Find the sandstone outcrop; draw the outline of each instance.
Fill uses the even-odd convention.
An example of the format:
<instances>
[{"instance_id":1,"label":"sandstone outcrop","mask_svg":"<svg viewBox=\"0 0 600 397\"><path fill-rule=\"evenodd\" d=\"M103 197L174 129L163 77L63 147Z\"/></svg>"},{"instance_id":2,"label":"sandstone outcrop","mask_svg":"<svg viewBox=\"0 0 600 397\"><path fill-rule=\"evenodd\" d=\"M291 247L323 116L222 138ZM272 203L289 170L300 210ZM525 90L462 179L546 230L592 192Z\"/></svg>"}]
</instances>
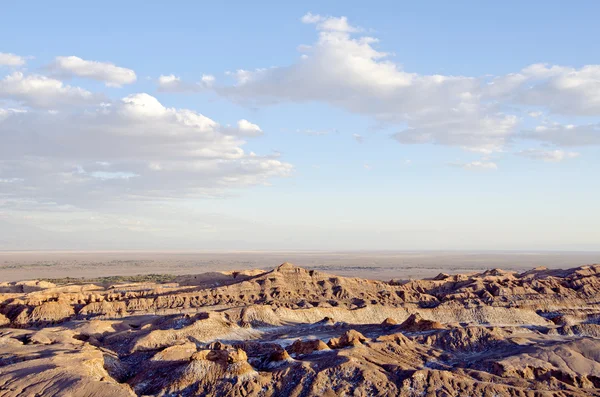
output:
<instances>
[{"instance_id":1,"label":"sandstone outcrop","mask_svg":"<svg viewBox=\"0 0 600 397\"><path fill-rule=\"evenodd\" d=\"M310 354L316 351L329 350L329 346L324 342L318 339L316 340L308 340L304 341L300 340L295 341L292 345L287 348L287 351L291 354L296 354L301 355Z\"/></svg>"}]
</instances>

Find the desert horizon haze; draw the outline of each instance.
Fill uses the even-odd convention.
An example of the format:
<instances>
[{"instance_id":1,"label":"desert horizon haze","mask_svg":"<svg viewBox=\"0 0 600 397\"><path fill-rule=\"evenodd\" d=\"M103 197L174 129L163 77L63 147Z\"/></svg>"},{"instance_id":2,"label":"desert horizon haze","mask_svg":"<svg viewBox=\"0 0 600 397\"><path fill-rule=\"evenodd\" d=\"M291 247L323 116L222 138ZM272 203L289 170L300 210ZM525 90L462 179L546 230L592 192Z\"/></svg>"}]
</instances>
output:
<instances>
[{"instance_id":1,"label":"desert horizon haze","mask_svg":"<svg viewBox=\"0 0 600 397\"><path fill-rule=\"evenodd\" d=\"M600 64L600 1L390 1L126 1L20 0L0 4L0 397L581 397L600 396Z\"/></svg>"},{"instance_id":2,"label":"desert horizon haze","mask_svg":"<svg viewBox=\"0 0 600 397\"><path fill-rule=\"evenodd\" d=\"M572 8L561 2L390 2L282 2L221 4L186 2L177 7L146 1L88 3L19 1L2 4L0 31L0 250L68 249L73 250L155 249L176 250L214 249L425 250L600 250L599 169L600 119L600 53L594 50L600 31L595 19L599 5L589 1Z\"/></svg>"},{"instance_id":3,"label":"desert horizon haze","mask_svg":"<svg viewBox=\"0 0 600 397\"><path fill-rule=\"evenodd\" d=\"M600 261L600 252L492 252L488 251L472 252L449 251L277 251L228 251L32 251L0 251L0 281L19 281L31 279L52 279L69 277L79 279L156 274L180 275L211 272L247 270L253 269L268 270L288 260L308 269L334 273L338 275L388 281L392 279L409 279L433 277L440 273L452 274L481 272L493 268L501 268L507 271L521 272L542 266L552 269L569 268L585 263L595 263Z\"/></svg>"}]
</instances>

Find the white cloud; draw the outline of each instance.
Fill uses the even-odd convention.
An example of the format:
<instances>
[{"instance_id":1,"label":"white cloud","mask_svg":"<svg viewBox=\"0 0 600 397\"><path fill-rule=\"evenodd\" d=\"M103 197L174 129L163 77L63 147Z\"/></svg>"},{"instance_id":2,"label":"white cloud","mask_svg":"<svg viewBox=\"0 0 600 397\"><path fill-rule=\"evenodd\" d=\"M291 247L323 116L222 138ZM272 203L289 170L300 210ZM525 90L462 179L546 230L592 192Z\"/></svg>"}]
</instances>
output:
<instances>
[{"instance_id":1,"label":"white cloud","mask_svg":"<svg viewBox=\"0 0 600 397\"><path fill-rule=\"evenodd\" d=\"M255 136L260 135L263 133L261 129L258 125L252 123L247 120L243 119L242 119L237 122L238 129L242 135L247 136Z\"/></svg>"},{"instance_id":2,"label":"white cloud","mask_svg":"<svg viewBox=\"0 0 600 397\"><path fill-rule=\"evenodd\" d=\"M127 179L139 176L140 175L129 172L111 172L99 171L95 171L89 174L89 175L95 178L104 179L104 180L109 179Z\"/></svg>"},{"instance_id":3,"label":"white cloud","mask_svg":"<svg viewBox=\"0 0 600 397\"><path fill-rule=\"evenodd\" d=\"M486 95L496 98L502 97L514 103L535 106L540 106L555 114L567 115L600 116L600 65L587 65L580 68L576 68L557 65L533 64L521 70L520 72L494 78L487 87ZM533 117L538 117L542 112L535 112Z\"/></svg>"},{"instance_id":4,"label":"white cloud","mask_svg":"<svg viewBox=\"0 0 600 397\"><path fill-rule=\"evenodd\" d=\"M355 133L351 135L355 140L358 143L363 143L364 141L364 137L359 134Z\"/></svg>"},{"instance_id":5,"label":"white cloud","mask_svg":"<svg viewBox=\"0 0 600 397\"><path fill-rule=\"evenodd\" d=\"M320 21L321 20L321 16L317 14L316 15L309 12L310 13L305 14L301 19L302 22L306 24L314 24Z\"/></svg>"},{"instance_id":6,"label":"white cloud","mask_svg":"<svg viewBox=\"0 0 600 397\"><path fill-rule=\"evenodd\" d=\"M517 155L535 160L540 160L548 162L560 162L564 160L571 159L575 158L580 156L580 153L574 152L569 152L562 150L551 150L533 149L529 149L518 152Z\"/></svg>"},{"instance_id":7,"label":"white cloud","mask_svg":"<svg viewBox=\"0 0 600 397\"><path fill-rule=\"evenodd\" d=\"M347 33L361 32L361 29L350 25L346 17L345 16L339 17L324 17L320 15L316 14L306 13L301 19L302 22L306 24L316 24L318 30L327 31Z\"/></svg>"},{"instance_id":8,"label":"white cloud","mask_svg":"<svg viewBox=\"0 0 600 397\"><path fill-rule=\"evenodd\" d=\"M212 75L207 75L203 74L201 79L202 83L203 83L207 86L209 86L213 84L215 80L215 77Z\"/></svg>"},{"instance_id":9,"label":"white cloud","mask_svg":"<svg viewBox=\"0 0 600 397\"><path fill-rule=\"evenodd\" d=\"M395 139L404 144L416 144L429 143L453 146L459 146L467 150L486 154L501 151L507 140L511 137L518 122L517 117L502 114L482 115L477 112L472 114L465 110L464 112L458 112L455 118L450 117L440 122L425 123L421 126L407 129L392 135Z\"/></svg>"},{"instance_id":10,"label":"white cloud","mask_svg":"<svg viewBox=\"0 0 600 397\"><path fill-rule=\"evenodd\" d=\"M164 87L168 87L172 85L176 85L181 83L181 79L175 75L171 74L172 75L163 75L159 76L158 83L159 83L159 87L163 88Z\"/></svg>"},{"instance_id":11,"label":"white cloud","mask_svg":"<svg viewBox=\"0 0 600 397\"><path fill-rule=\"evenodd\" d=\"M455 167L458 167L469 170L494 170L498 169L498 167L496 163L488 161L472 161L474 162L464 163L454 163L448 164Z\"/></svg>"},{"instance_id":12,"label":"white cloud","mask_svg":"<svg viewBox=\"0 0 600 397\"><path fill-rule=\"evenodd\" d=\"M549 67L545 65L541 65L536 68L535 76L546 77L542 81L530 88L524 90L519 99L527 104L544 106L554 113L561 114L586 115L600 115L600 65L588 65L578 69L566 67Z\"/></svg>"},{"instance_id":13,"label":"white cloud","mask_svg":"<svg viewBox=\"0 0 600 397\"><path fill-rule=\"evenodd\" d=\"M403 144L424 143L461 147L465 150L487 154L505 151L516 139L529 138L552 142L560 145L559 140L589 144L598 140L593 126L575 126L571 135L582 133L581 137L568 137L556 126L553 134L535 134L518 131L524 115L537 118L551 114L575 116L600 116L600 65L589 65L579 68L556 65L532 64L514 73L489 77L438 75L425 75L406 71L386 52L380 50L378 40L365 34L363 30L351 25L345 17L331 17L308 13L301 18L302 23L315 25L318 37L314 43L296 47L302 55L290 65L249 70L242 69L227 74L235 79L234 84L224 85L213 84L210 88L220 95L250 106L268 105L283 102L304 102L321 101L348 111L369 116L386 125L398 126L399 131L393 137ZM178 81L175 90L190 91L186 83Z\"/></svg>"},{"instance_id":14,"label":"white cloud","mask_svg":"<svg viewBox=\"0 0 600 397\"><path fill-rule=\"evenodd\" d=\"M133 94L118 101L81 112L66 112L52 113L41 111L21 113L10 112L0 120L0 177L6 180L23 180L17 184L13 183L0 185L0 197L30 197L39 202L52 202L86 208L104 205L107 200L131 200L166 199L221 195L234 188L268 183L271 178L289 176L293 167L275 155L262 156L244 151L245 142L211 119L192 110L167 108L149 94ZM258 126L244 120L237 126L255 133Z\"/></svg>"},{"instance_id":15,"label":"white cloud","mask_svg":"<svg viewBox=\"0 0 600 397\"><path fill-rule=\"evenodd\" d=\"M215 77L211 75L202 75L201 81L194 83L190 83L182 81L178 76L172 75L163 75L159 76L158 81L158 87L159 91L166 92L199 92L204 91L209 88L213 85L215 81Z\"/></svg>"},{"instance_id":16,"label":"white cloud","mask_svg":"<svg viewBox=\"0 0 600 397\"><path fill-rule=\"evenodd\" d=\"M58 56L49 67L51 71L62 77L71 77L75 76L92 79L103 82L108 86L119 87L123 85L135 83L137 76L133 70L126 68L117 66L109 62L102 62L85 60L75 56Z\"/></svg>"},{"instance_id":17,"label":"white cloud","mask_svg":"<svg viewBox=\"0 0 600 397\"><path fill-rule=\"evenodd\" d=\"M492 104L482 101L483 90L481 81L475 78L459 76L421 75L404 71L400 66L389 59L389 54L378 50L374 46L378 40L368 36L353 37L359 30L350 26L345 18L332 18L309 14L303 16L303 22L316 24L319 35L314 45L301 47L305 56L292 65L251 71L241 69L231 75L237 80L234 85L213 87L217 93L239 102L259 105L290 101L300 102L323 101L355 113L366 114L386 123L408 125L407 129L395 137L402 142L431 142L468 147L472 149L496 150L503 145L507 136L511 134L518 120L515 116L504 114Z\"/></svg>"},{"instance_id":18,"label":"white cloud","mask_svg":"<svg viewBox=\"0 0 600 397\"><path fill-rule=\"evenodd\" d=\"M254 137L262 135L263 133L262 129L258 125L251 122L245 119L240 119L235 126L227 125L223 127L219 127L219 130L224 134L236 137Z\"/></svg>"},{"instance_id":19,"label":"white cloud","mask_svg":"<svg viewBox=\"0 0 600 397\"><path fill-rule=\"evenodd\" d=\"M25 64L26 62L25 58L11 53L4 53L0 52L0 66L21 66Z\"/></svg>"},{"instance_id":20,"label":"white cloud","mask_svg":"<svg viewBox=\"0 0 600 397\"><path fill-rule=\"evenodd\" d=\"M600 124L589 124L575 125L569 124L565 125L557 123L546 123L538 126L532 130L527 130L523 132L522 137L536 140L559 146L566 147L585 146L600 145Z\"/></svg>"},{"instance_id":21,"label":"white cloud","mask_svg":"<svg viewBox=\"0 0 600 397\"><path fill-rule=\"evenodd\" d=\"M21 72L15 72L0 79L0 97L21 103L26 106L46 108L56 108L65 105L77 105L95 103L99 103L102 97L84 89L63 84L61 81L41 75L25 75Z\"/></svg>"}]
</instances>

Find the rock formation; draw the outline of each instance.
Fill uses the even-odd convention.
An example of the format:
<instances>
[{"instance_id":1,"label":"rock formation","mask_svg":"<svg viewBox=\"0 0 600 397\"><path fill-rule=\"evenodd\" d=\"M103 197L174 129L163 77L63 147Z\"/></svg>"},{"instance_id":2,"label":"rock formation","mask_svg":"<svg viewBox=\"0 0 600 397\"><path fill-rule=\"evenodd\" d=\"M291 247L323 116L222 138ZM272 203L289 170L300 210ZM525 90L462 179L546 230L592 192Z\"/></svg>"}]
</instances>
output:
<instances>
[{"instance_id":1,"label":"rock formation","mask_svg":"<svg viewBox=\"0 0 600 397\"><path fill-rule=\"evenodd\" d=\"M180 276L166 283L154 282L99 284L32 281L0 284L0 396L197 396L389 396L600 396L600 307L596 304L600 288L600 266L588 266L567 270L535 269L521 274L497 269L475 274L461 275L441 274L431 279L387 282L348 278L305 269L286 263L270 271L233 272Z\"/></svg>"}]
</instances>

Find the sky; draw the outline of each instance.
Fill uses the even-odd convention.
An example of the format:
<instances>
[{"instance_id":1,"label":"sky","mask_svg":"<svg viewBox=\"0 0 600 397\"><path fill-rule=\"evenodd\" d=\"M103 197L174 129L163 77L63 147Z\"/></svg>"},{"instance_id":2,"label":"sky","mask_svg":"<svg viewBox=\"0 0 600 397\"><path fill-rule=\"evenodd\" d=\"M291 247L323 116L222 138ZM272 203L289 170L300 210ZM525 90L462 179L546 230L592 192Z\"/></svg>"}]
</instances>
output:
<instances>
[{"instance_id":1,"label":"sky","mask_svg":"<svg viewBox=\"0 0 600 397\"><path fill-rule=\"evenodd\" d=\"M589 0L573 4L562 1L414 1L253 1L202 2L116 1L25 1L0 3L0 250L66 249L99 250L600 250L600 52L598 48L600 3Z\"/></svg>"}]
</instances>

